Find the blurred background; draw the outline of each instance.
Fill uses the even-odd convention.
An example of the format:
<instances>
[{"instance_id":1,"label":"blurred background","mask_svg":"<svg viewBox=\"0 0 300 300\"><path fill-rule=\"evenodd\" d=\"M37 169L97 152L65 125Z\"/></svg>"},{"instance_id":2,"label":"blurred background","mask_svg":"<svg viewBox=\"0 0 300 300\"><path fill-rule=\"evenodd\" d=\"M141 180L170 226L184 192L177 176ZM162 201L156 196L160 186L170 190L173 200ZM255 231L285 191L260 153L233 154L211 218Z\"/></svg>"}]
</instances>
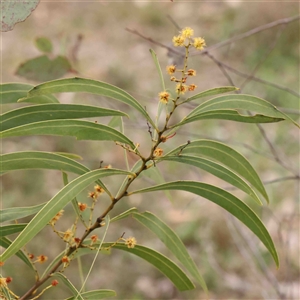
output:
<instances>
[{"instance_id":1,"label":"blurred background","mask_svg":"<svg viewBox=\"0 0 300 300\"><path fill-rule=\"evenodd\" d=\"M2 82L25 82L37 85L40 78L31 79L18 71L25 62L41 55L34 43L38 37L47 37L53 44L52 59L59 55L64 56L71 66L63 77L85 77L110 83L126 90L145 106L152 117L156 114L158 95L161 90L159 78L149 51L150 47L156 52L163 70L172 62L180 63L180 58L171 54L165 46L172 47L172 37L178 34L178 28L193 27L196 36L205 37L209 54L191 56L188 67L198 70L194 82L198 87L197 92L220 86L237 86L245 93L266 99L299 121L299 19L265 29L228 43L220 43L266 24L285 18L289 19L299 14L299 3L266 1L256 2L236 1L210 2L168 1L78 2L42 1L27 20L16 25L13 31L2 33ZM136 195L119 203L110 215L112 217L133 206L140 210L153 212L175 230L182 239L206 280L212 299L299 299L299 146L299 130L289 122L283 122L259 126L218 120L209 120L190 124L178 131L176 136L163 145L165 152L192 139L209 138L226 143L244 155L252 164L265 184L271 203L260 207L253 205L246 195L229 187L226 183L196 168L164 163L156 165L166 181L181 180L197 180L216 185L229 190L250 205L263 220L277 247L281 265L279 271L266 250L254 235L222 209L205 199L183 192L160 193ZM99 255L87 283L87 290L104 288L116 290L118 299L206 299L200 287L188 292L178 292L169 280L153 267L140 259L114 249L111 256ZM99 168L99 163L125 169L123 150L112 143L106 142L77 141L72 138L34 136L8 139L2 142L3 153L28 150L70 152L78 154L84 159L80 162L92 169ZM2 178L2 208L35 205L51 199L63 186L61 172L35 170L9 173ZM125 132L133 141L141 143L141 152L147 154L150 139L146 122L127 106L95 95L67 93L57 96L62 103L81 103L122 110L131 116L125 122ZM173 258L161 242L150 232L129 218L110 225L106 241L116 241L124 231L127 236L135 236L139 244L149 246ZM34 274L29 274L26 265L17 258L9 260L3 268L2 275L14 277L10 288L18 295L23 294L34 283ZM31 253L48 255L49 261L64 249L64 243L47 226L26 248ZM63 299L71 295L61 283L43 295L42 299ZM58 230L66 231L74 221L72 207L67 206L63 217L58 223ZM75 260L65 273L77 288L82 286L77 263ZM131 190L155 184L155 175L148 174L135 182ZM109 199L104 196L97 203L95 218L108 206ZM88 272L94 256L89 254L81 259L85 276ZM117 191L122 178L104 180L113 191ZM177 122L192 109L187 104L173 118ZM27 104L13 104L2 108L3 112ZM88 190L77 198L79 202L87 202ZM165 74L166 84L170 90L174 89L173 83L169 82L169 75ZM137 158L129 155L129 162L132 167ZM98 120L107 124L110 118ZM135 30L139 35L125 29ZM70 174L69 180L76 178Z\"/></svg>"}]
</instances>

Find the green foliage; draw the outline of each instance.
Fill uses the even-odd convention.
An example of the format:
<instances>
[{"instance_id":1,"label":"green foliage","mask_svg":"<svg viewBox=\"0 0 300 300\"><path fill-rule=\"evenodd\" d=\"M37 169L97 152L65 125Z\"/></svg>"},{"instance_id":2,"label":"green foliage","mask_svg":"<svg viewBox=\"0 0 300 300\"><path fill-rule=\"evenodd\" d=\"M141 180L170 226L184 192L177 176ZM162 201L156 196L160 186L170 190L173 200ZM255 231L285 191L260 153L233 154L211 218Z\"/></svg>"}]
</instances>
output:
<instances>
[{"instance_id":1,"label":"green foliage","mask_svg":"<svg viewBox=\"0 0 300 300\"><path fill-rule=\"evenodd\" d=\"M175 232L163 222L153 214L149 212L139 213L133 213L133 217L143 225L157 235L157 236L166 246L174 255L187 269L190 273L206 292L208 291L206 284L204 280L198 270L194 262L187 251L183 243Z\"/></svg>"},{"instance_id":2,"label":"green foliage","mask_svg":"<svg viewBox=\"0 0 300 300\"><path fill-rule=\"evenodd\" d=\"M86 292L81 293L78 297L70 297L65 300L74 300L79 299L82 297L84 299L103 299L111 297L115 297L117 295L115 291L106 289L102 290L93 290Z\"/></svg>"},{"instance_id":3,"label":"green foliage","mask_svg":"<svg viewBox=\"0 0 300 300\"><path fill-rule=\"evenodd\" d=\"M52 95L48 95L37 97L27 97L27 92L33 88L33 86L29 84L17 83L7 83L5 84L1 84L0 87L0 104L4 104L20 102L24 102L39 103L39 104L46 103L59 103L59 101Z\"/></svg>"},{"instance_id":4,"label":"green foliage","mask_svg":"<svg viewBox=\"0 0 300 300\"><path fill-rule=\"evenodd\" d=\"M73 136L80 140L108 140L117 141L128 144L133 148L135 147L132 141L131 141L125 136L121 133L114 129L108 126L102 124L98 124L80 120L57 120L43 121L32 123L27 124L5 130L0 133L0 137L4 138L16 136L39 135L48 135L69 136Z\"/></svg>"},{"instance_id":5,"label":"green foliage","mask_svg":"<svg viewBox=\"0 0 300 300\"><path fill-rule=\"evenodd\" d=\"M162 160L177 162L186 164L197 167L206 171L226 181L236 187L245 192L249 195L260 205L262 205L262 203L258 196L252 187L244 180L229 169L216 162L200 157L184 155L178 156L165 156Z\"/></svg>"},{"instance_id":6,"label":"green foliage","mask_svg":"<svg viewBox=\"0 0 300 300\"><path fill-rule=\"evenodd\" d=\"M21 231L25 228L27 224L12 224L14 225L10 225L0 226L0 235L3 236L9 235L20 232Z\"/></svg>"},{"instance_id":7,"label":"green foliage","mask_svg":"<svg viewBox=\"0 0 300 300\"><path fill-rule=\"evenodd\" d=\"M2 115L0 120L2 125L2 130L6 130L14 127L26 124L34 123L39 121L43 121L55 119L66 119L73 118L71 119L84 118L98 117L109 116L127 116L127 114L119 111L96 107L92 106L80 105L49 104L48 104L43 105L38 105L34 106L26 107L10 111L7 113Z\"/></svg>"},{"instance_id":8,"label":"green foliage","mask_svg":"<svg viewBox=\"0 0 300 300\"><path fill-rule=\"evenodd\" d=\"M27 207L15 207L4 209L3 208L0 212L1 219L1 223L8 221L11 221L20 219L34 214L41 210L41 208L47 203L43 203L35 206Z\"/></svg>"},{"instance_id":9,"label":"green foliage","mask_svg":"<svg viewBox=\"0 0 300 300\"><path fill-rule=\"evenodd\" d=\"M205 198L217 204L222 207L233 215L246 225L246 226L256 234L272 255L277 266L279 266L279 262L277 253L273 242L268 232L259 218L250 208L240 200L231 194L217 187L207 184L198 182L188 181L176 181L136 191L129 193L129 195L146 192L157 191L166 189L169 190L182 190L190 192L196 194Z\"/></svg>"},{"instance_id":10,"label":"green foliage","mask_svg":"<svg viewBox=\"0 0 300 300\"><path fill-rule=\"evenodd\" d=\"M84 92L99 95L105 96L125 103L129 105L137 110L153 125L153 121L145 110L137 100L133 98L130 94L123 90L117 87L110 84L98 81L88 79L80 78L75 77L66 79L56 80L38 85L28 92L28 97L38 96L42 96L54 93L71 92Z\"/></svg>"},{"instance_id":11,"label":"green foliage","mask_svg":"<svg viewBox=\"0 0 300 300\"><path fill-rule=\"evenodd\" d=\"M130 175L131 173L126 171L114 169L101 169L88 172L72 181L67 185L49 201L42 208L21 233L13 242L5 252L1 256L1 260L4 261L13 255L18 251L25 245L48 224L55 216L62 209L75 197L90 184L100 178L103 177L115 175Z\"/></svg>"},{"instance_id":12,"label":"green foliage","mask_svg":"<svg viewBox=\"0 0 300 300\"><path fill-rule=\"evenodd\" d=\"M34 270L34 267L30 259L28 258L27 253L24 253L24 251L20 250L18 251L17 251L15 255L21 259L31 270ZM8 248L11 244L12 243L11 240L3 236L4 237L0 237L0 246L4 248Z\"/></svg>"},{"instance_id":13,"label":"green foliage","mask_svg":"<svg viewBox=\"0 0 300 300\"><path fill-rule=\"evenodd\" d=\"M1 210L1 223L16 220L35 215L27 224L4 224L0 229L1 234L0 245L6 249L0 259L3 262L16 255L35 271L34 263L30 261L24 248L29 243L48 225L66 244L65 249L51 262L42 275L23 297L27 299L44 283L51 278L57 278L69 289L72 295L69 299L99 299L116 296L115 292L111 290L82 291L84 284L79 289L62 273L75 258L92 253L109 255L107 259L113 259L114 249L122 250L143 259L155 267L172 282L179 291L187 291L196 287L185 271L190 274L195 282L208 294L207 286L195 263L178 235L152 212L140 212L133 207L113 218L109 221L109 215L119 201L126 201L127 197L147 192L166 191L171 198L170 191L177 190L189 192L213 202L224 209L252 231L264 245L278 268L279 260L272 238L257 214L239 198L219 187L197 181L185 181L179 180L164 182L163 176L157 168L157 164L174 163L178 162L185 167L193 166L216 176L249 195L257 204L262 205L258 192L269 202L266 190L258 174L244 156L229 146L213 140L204 139L185 142L165 154L159 145L167 143L177 130L192 122L204 119L221 119L239 122L260 123L276 122L285 120L286 116L270 103L260 98L248 95L233 95L219 96L202 102L181 121L170 126L169 122L174 112L187 102L238 90L234 87L223 87L211 89L183 99L183 92L194 89L184 85L188 76L188 48L193 46L192 38L187 35L186 55L180 79L174 79L178 84L174 98L166 91L164 79L158 59L153 50L150 51L158 72L162 88L155 118L151 117L146 110L135 98L125 91L108 83L82 78L71 78L48 81L34 87L28 84L10 83L1 85L1 94L2 104L8 103L27 102L36 104L10 110L1 116L1 137L6 138L36 135L73 136L80 140L109 141L124 149L126 170L104 167L94 170L76 161L76 154L30 151L6 153L1 156L1 174L24 169L58 170L62 172L64 187L47 202L27 207L13 207ZM129 216L148 229L157 237L179 262L181 266L165 255L151 248L137 243L134 237L120 237L115 241L109 242L105 240L109 222L120 222ZM131 109L129 113L95 106L68 104L62 104L51 94L64 92L88 93L107 97L129 105ZM151 145L147 155L143 155L138 143L134 143L125 133L122 117L132 116L136 111L144 118L143 122L149 126L145 133L149 137ZM30 74L39 74L42 69L52 78L61 77L62 73L56 72L55 62L50 62L46 55L26 63L18 72L28 78L28 67ZM72 203L75 211L75 220L71 228L62 233L55 229L55 225L68 203ZM142 176L151 174L156 185L131 191L131 184ZM78 201L81 192L87 190L92 183L97 184L89 195L92 201L89 218L83 212L88 206ZM104 192L111 199L109 204L95 220L94 211L97 199ZM124 176L116 195L113 187L104 185L100 179L118 176ZM41 51L48 53L53 50L50 40L39 38L36 44ZM78 119L93 117L113 117L108 125ZM77 228L82 225L85 231L79 239L76 234ZM94 232L102 232L106 222L106 226L100 243ZM129 154L135 158L134 165L130 167L128 158ZM74 173L77 177L69 182L67 173ZM6 236L15 233L19 233L17 237L11 241ZM38 77L43 81L51 78ZM53 70L49 71L49 64Z\"/></svg>"},{"instance_id":14,"label":"green foliage","mask_svg":"<svg viewBox=\"0 0 300 300\"><path fill-rule=\"evenodd\" d=\"M135 247L131 249L122 243L118 243L113 246L113 248L129 252L137 256L142 258L154 266L161 271L164 275L170 279L179 291L185 291L189 290L194 289L195 286L187 276L175 263L165 256L154 250L150 248L143 246L139 245L135 245ZM106 244L106 243L102 246L108 247L113 244Z\"/></svg>"},{"instance_id":15,"label":"green foliage","mask_svg":"<svg viewBox=\"0 0 300 300\"><path fill-rule=\"evenodd\" d=\"M166 157L173 155L186 154L193 154L201 156L205 156L216 160L229 168L240 176L243 177L259 191L263 195L265 199L269 202L268 196L264 187L258 175L254 169L245 157L232 148L222 143L211 140L196 140L186 144L178 147L172 150L166 154Z\"/></svg>"}]
</instances>

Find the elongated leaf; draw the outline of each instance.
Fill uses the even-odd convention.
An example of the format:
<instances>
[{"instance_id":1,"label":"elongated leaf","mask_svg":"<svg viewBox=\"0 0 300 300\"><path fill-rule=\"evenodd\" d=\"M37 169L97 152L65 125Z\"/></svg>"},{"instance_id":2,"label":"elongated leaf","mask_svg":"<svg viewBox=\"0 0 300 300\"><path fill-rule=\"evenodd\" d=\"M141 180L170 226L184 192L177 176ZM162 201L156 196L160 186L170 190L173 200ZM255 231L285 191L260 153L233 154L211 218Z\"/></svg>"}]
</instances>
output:
<instances>
[{"instance_id":1,"label":"elongated leaf","mask_svg":"<svg viewBox=\"0 0 300 300\"><path fill-rule=\"evenodd\" d=\"M1 138L16 136L39 135L47 135L70 136L75 136L79 140L105 140L118 141L129 145L133 148L135 148L134 143L128 139L125 135L112 128L102 124L96 124L91 122L79 120L51 120L49 121L43 121L24 125L3 131L0 134Z\"/></svg>"},{"instance_id":2,"label":"elongated leaf","mask_svg":"<svg viewBox=\"0 0 300 300\"><path fill-rule=\"evenodd\" d=\"M112 222L118 221L127 217L130 215L131 215L135 212L139 212L138 211L134 206L133 208L131 208L124 212L116 216L109 221Z\"/></svg>"},{"instance_id":3,"label":"elongated leaf","mask_svg":"<svg viewBox=\"0 0 300 300\"><path fill-rule=\"evenodd\" d=\"M56 154L72 159L83 160L82 156L81 156L77 154L65 152L51 152L55 154Z\"/></svg>"},{"instance_id":4,"label":"elongated leaf","mask_svg":"<svg viewBox=\"0 0 300 300\"><path fill-rule=\"evenodd\" d=\"M62 282L65 286L69 288L73 295L78 295L77 299L79 299L84 300L84 299L75 287L66 276L59 272L57 272L53 274L53 277L58 279L59 283Z\"/></svg>"},{"instance_id":5,"label":"elongated leaf","mask_svg":"<svg viewBox=\"0 0 300 300\"><path fill-rule=\"evenodd\" d=\"M51 271L55 264L59 262L57 261L61 261L62 258L65 254L65 250L63 251L54 258L47 266L43 273L40 277L42 279Z\"/></svg>"},{"instance_id":6,"label":"elongated leaf","mask_svg":"<svg viewBox=\"0 0 300 300\"><path fill-rule=\"evenodd\" d=\"M232 148L222 143L210 140L201 139L193 141L188 144L182 145L172 150L164 156L176 155L181 154L193 154L208 157L218 161L245 179L251 184L263 195L267 202L269 202L269 199L265 189L259 177L254 169L245 157Z\"/></svg>"},{"instance_id":7,"label":"elongated leaf","mask_svg":"<svg viewBox=\"0 0 300 300\"><path fill-rule=\"evenodd\" d=\"M177 181L151 187L135 191L127 194L130 195L140 193L157 191L166 190L182 190L193 193L197 195L201 196L213 202L222 207L238 219L248 227L261 241L266 247L269 251L273 258L275 262L277 267L279 266L279 261L278 257L273 241L264 225L254 211L244 203L236 197L226 191L212 185L207 184L193 181Z\"/></svg>"},{"instance_id":8,"label":"elongated leaf","mask_svg":"<svg viewBox=\"0 0 300 300\"><path fill-rule=\"evenodd\" d=\"M262 205L261 201L254 190L244 180L229 169L224 167L220 164L204 158L193 156L183 155L178 156L169 156L162 158L162 160L173 161L190 165L200 168L216 176L238 188L242 190L249 195L260 205Z\"/></svg>"},{"instance_id":9,"label":"elongated leaf","mask_svg":"<svg viewBox=\"0 0 300 300\"><path fill-rule=\"evenodd\" d=\"M251 123L268 123L277 122L285 120L284 118L271 117L257 114L252 116L241 115L238 111L232 110L226 109L228 110L221 110L209 111L201 113L199 113L187 118L171 127L172 128L173 128L189 123L196 121L207 119L218 119L229 120L238 122Z\"/></svg>"},{"instance_id":10,"label":"elongated leaf","mask_svg":"<svg viewBox=\"0 0 300 300\"><path fill-rule=\"evenodd\" d=\"M18 109L12 110L0 116L1 127L1 131L5 130L22 125L36 122L49 120L60 119L68 119L89 118L93 117L114 116L129 116L122 112L114 110L108 109L92 106L83 105L59 104L44 104L42 105L35 105L27 107L23 107Z\"/></svg>"},{"instance_id":11,"label":"elongated leaf","mask_svg":"<svg viewBox=\"0 0 300 300\"><path fill-rule=\"evenodd\" d=\"M25 97L19 98L17 102L20 103L24 102L25 103L45 104L50 103L59 103L58 99L52 95L43 95L39 96L27 97L27 93Z\"/></svg>"},{"instance_id":12,"label":"elongated leaf","mask_svg":"<svg viewBox=\"0 0 300 300\"><path fill-rule=\"evenodd\" d=\"M175 263L165 256L158 252L150 248L136 244L134 248L129 248L123 243L118 243L113 246L112 250L117 249L125 251L133 254L145 260L154 266L167 277L170 279L179 291L184 291L194 289L195 287L194 285L187 276ZM103 243L102 247L106 248L112 245L114 243Z\"/></svg>"},{"instance_id":13,"label":"elongated leaf","mask_svg":"<svg viewBox=\"0 0 300 300\"><path fill-rule=\"evenodd\" d=\"M21 248L25 245L38 233L46 226L51 219L73 199L90 184L96 180L102 177L110 176L115 175L134 175L126 171L114 169L101 169L89 172L77 178L72 181L62 189L50 200L47 203L31 221L15 240L13 242L7 250L1 255L0 260L4 262L6 260L17 252Z\"/></svg>"},{"instance_id":14,"label":"elongated leaf","mask_svg":"<svg viewBox=\"0 0 300 300\"><path fill-rule=\"evenodd\" d=\"M116 293L114 290L102 289L100 290L93 290L82 293L81 292L81 297L83 297L83 299L88 299L92 300L97 299L102 299L110 297L114 297L118 295ZM69 297L64 300L74 300L77 298L75 297ZM78 295L78 297L77 300L79 297Z\"/></svg>"},{"instance_id":15,"label":"elongated leaf","mask_svg":"<svg viewBox=\"0 0 300 300\"><path fill-rule=\"evenodd\" d=\"M5 236L20 232L21 231L25 228L27 224L10 224L12 225L8 225L0 226L0 236Z\"/></svg>"},{"instance_id":16,"label":"elongated leaf","mask_svg":"<svg viewBox=\"0 0 300 300\"><path fill-rule=\"evenodd\" d=\"M197 281L201 286L206 293L209 293L205 282L198 270L196 265L192 259L187 251L185 246L181 240L175 232L168 226L157 217L153 214L149 212L139 213L134 212L133 217L137 220L143 225L157 235L157 236L175 256L187 269L191 274Z\"/></svg>"},{"instance_id":17,"label":"elongated leaf","mask_svg":"<svg viewBox=\"0 0 300 300\"><path fill-rule=\"evenodd\" d=\"M133 173L137 173L140 169L142 165L142 160L138 160L131 169L130 171ZM120 194L120 192L122 192L127 183L129 178L128 177L124 179L121 185L117 194L117 198ZM150 161L146 163L146 166L148 166L152 163ZM142 173L141 175L143 175Z\"/></svg>"},{"instance_id":18,"label":"elongated leaf","mask_svg":"<svg viewBox=\"0 0 300 300\"><path fill-rule=\"evenodd\" d=\"M165 183L165 180L158 167L152 167L148 169L144 171L144 172L140 175L145 176L151 179L157 184ZM172 202L173 200L171 193L168 191L164 191L168 199Z\"/></svg>"},{"instance_id":19,"label":"elongated leaf","mask_svg":"<svg viewBox=\"0 0 300 300\"><path fill-rule=\"evenodd\" d=\"M103 230L104 232L101 239L98 244L97 246L96 253L94 256L94 258L92 263L90 266L89 270L79 291L76 296L76 300L77 300L77 296L84 290L86 283L88 280L91 272L95 264L95 262L100 252L102 245L107 233L109 226L110 222L110 218L109 215L106 215L103 221L105 222Z\"/></svg>"},{"instance_id":20,"label":"elongated leaf","mask_svg":"<svg viewBox=\"0 0 300 300\"><path fill-rule=\"evenodd\" d=\"M87 229L87 224L86 226L84 219L82 217L81 212L78 206L78 202L76 196L75 198L71 200L71 202L73 209L74 210L76 215L82 223ZM62 172L63 182L65 186L69 183L68 176L65 172Z\"/></svg>"},{"instance_id":21,"label":"elongated leaf","mask_svg":"<svg viewBox=\"0 0 300 300\"><path fill-rule=\"evenodd\" d=\"M135 173L141 168L142 164L142 160L138 160L131 169L131 172L134 173ZM128 177L124 179L121 185L117 194L117 198L123 190L127 183L129 178Z\"/></svg>"},{"instance_id":22,"label":"elongated leaf","mask_svg":"<svg viewBox=\"0 0 300 300\"><path fill-rule=\"evenodd\" d=\"M165 91L166 90L163 76L161 69L156 53L151 49L149 50L151 54L157 70L158 74L160 78L162 89L162 91Z\"/></svg>"},{"instance_id":23,"label":"elongated leaf","mask_svg":"<svg viewBox=\"0 0 300 300\"><path fill-rule=\"evenodd\" d=\"M25 253L21 250L18 251L14 254L18 257L28 266L34 271L35 271L35 269L31 261ZM12 243L13 242L9 239L3 236L0 236L0 246L4 248L8 248Z\"/></svg>"},{"instance_id":24,"label":"elongated leaf","mask_svg":"<svg viewBox=\"0 0 300 300\"><path fill-rule=\"evenodd\" d=\"M14 207L0 210L0 217L1 223L8 221L17 220L34 214L41 210L41 208L47 203L45 202L43 203L35 206L27 207Z\"/></svg>"},{"instance_id":25,"label":"elongated leaf","mask_svg":"<svg viewBox=\"0 0 300 300\"><path fill-rule=\"evenodd\" d=\"M45 95L34 97L36 96L27 98L27 93L29 90L33 88L33 85L20 83L7 83L5 84L0 84L0 104L14 103L19 102L23 102L44 103L58 103L58 100L52 95ZM21 100L23 101L17 101L21 98L23 98L26 97L26 99Z\"/></svg>"},{"instance_id":26,"label":"elongated leaf","mask_svg":"<svg viewBox=\"0 0 300 300\"><path fill-rule=\"evenodd\" d=\"M66 157L55 153L46 152L30 151L24 152L17 152L5 154L1 156L1 166L0 172L5 173L11 171L25 169L49 169L58 170L66 172L71 172L77 174L83 174L90 171L88 168L72 159Z\"/></svg>"},{"instance_id":27,"label":"elongated leaf","mask_svg":"<svg viewBox=\"0 0 300 300\"><path fill-rule=\"evenodd\" d=\"M81 175L91 170L90 169L79 163L69 158L65 155L54 153L47 152L29 151L24 152L18 152L6 154L0 156L2 164L0 164L0 173L2 174L11 171L25 169L50 169L57 170L65 172L70 172ZM110 194L105 185L99 180L95 181L99 185L110 195Z\"/></svg>"},{"instance_id":28,"label":"elongated leaf","mask_svg":"<svg viewBox=\"0 0 300 300\"><path fill-rule=\"evenodd\" d=\"M122 123L122 118L117 116L113 116L115 117L111 118L110 122L108 123L108 127L109 126L113 128L119 128L119 132L120 130L123 134L122 130L123 122Z\"/></svg>"},{"instance_id":29,"label":"elongated leaf","mask_svg":"<svg viewBox=\"0 0 300 300\"><path fill-rule=\"evenodd\" d=\"M155 127L152 120L146 111L141 105L138 101L129 94L123 90L113 85L98 81L88 79L80 78L75 77L66 79L56 80L44 83L35 87L29 91L28 96L32 97L33 96L49 94L65 92L85 92L104 96L118 100L127 104L131 106L137 110Z\"/></svg>"},{"instance_id":30,"label":"elongated leaf","mask_svg":"<svg viewBox=\"0 0 300 300\"><path fill-rule=\"evenodd\" d=\"M256 113L271 117L280 118L284 118L285 120L285 115L280 112L277 108L267 101L260 98L248 95L237 94L235 95L229 95L217 97L207 101L201 104L192 111L186 118L187 119L197 114L214 110L227 109L239 109L256 112Z\"/></svg>"},{"instance_id":31,"label":"elongated leaf","mask_svg":"<svg viewBox=\"0 0 300 300\"><path fill-rule=\"evenodd\" d=\"M224 93L235 91L239 90L240 89L232 86L227 86L225 87L220 87L207 90L194 95L194 96L187 98L184 102L184 103L187 102L198 99L208 96L211 96Z\"/></svg>"},{"instance_id":32,"label":"elongated leaf","mask_svg":"<svg viewBox=\"0 0 300 300\"><path fill-rule=\"evenodd\" d=\"M65 254L65 251L63 251L55 257L48 265L44 271L41 277L42 280L58 262L59 261L60 261ZM94 252L89 248L81 248L72 254L73 256L74 254L73 259L83 256L83 255L94 254L95 250ZM109 254L110 254L110 250L105 250L103 247L100 251L101 253L106 255ZM90 245L92 241L90 239L86 239L85 242L86 244Z\"/></svg>"}]
</instances>

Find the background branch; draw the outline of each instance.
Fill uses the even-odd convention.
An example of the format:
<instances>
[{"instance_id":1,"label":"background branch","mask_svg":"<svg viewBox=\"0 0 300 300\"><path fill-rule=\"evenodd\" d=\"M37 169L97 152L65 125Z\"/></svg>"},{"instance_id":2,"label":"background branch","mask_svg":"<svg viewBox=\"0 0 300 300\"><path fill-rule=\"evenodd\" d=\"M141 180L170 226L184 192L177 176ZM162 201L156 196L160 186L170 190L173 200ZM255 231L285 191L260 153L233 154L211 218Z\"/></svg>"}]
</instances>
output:
<instances>
[{"instance_id":1,"label":"background branch","mask_svg":"<svg viewBox=\"0 0 300 300\"><path fill-rule=\"evenodd\" d=\"M235 42L246 38L263 31L281 25L286 25L292 22L296 21L300 19L300 14L296 16L287 18L280 19L261 26L259 26L244 33L237 35L234 37L221 42L211 46L207 47L206 51L211 51Z\"/></svg>"}]
</instances>

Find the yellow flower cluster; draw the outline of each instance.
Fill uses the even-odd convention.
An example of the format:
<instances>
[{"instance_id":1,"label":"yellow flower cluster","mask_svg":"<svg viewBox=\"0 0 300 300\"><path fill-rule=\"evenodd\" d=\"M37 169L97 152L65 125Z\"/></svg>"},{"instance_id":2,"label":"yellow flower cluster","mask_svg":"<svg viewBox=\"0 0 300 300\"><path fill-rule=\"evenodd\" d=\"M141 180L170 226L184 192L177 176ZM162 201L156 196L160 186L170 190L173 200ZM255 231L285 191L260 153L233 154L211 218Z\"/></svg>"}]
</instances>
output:
<instances>
[{"instance_id":1,"label":"yellow flower cluster","mask_svg":"<svg viewBox=\"0 0 300 300\"><path fill-rule=\"evenodd\" d=\"M70 242L74 236L74 231L73 233L72 229L70 229L66 230L63 234L63 240L66 242Z\"/></svg>"},{"instance_id":2,"label":"yellow flower cluster","mask_svg":"<svg viewBox=\"0 0 300 300\"><path fill-rule=\"evenodd\" d=\"M33 262L36 263L37 262L42 264L43 263L48 260L48 257L44 255L39 255L41 256L37 256L37 260Z\"/></svg>"},{"instance_id":3,"label":"yellow flower cluster","mask_svg":"<svg viewBox=\"0 0 300 300\"><path fill-rule=\"evenodd\" d=\"M92 235L91 238L91 245L97 242L98 238L98 236L96 235Z\"/></svg>"},{"instance_id":4,"label":"yellow flower cluster","mask_svg":"<svg viewBox=\"0 0 300 300\"><path fill-rule=\"evenodd\" d=\"M193 45L196 49L201 51L206 45L205 40L203 38L199 37L198 38L194 38L194 42Z\"/></svg>"},{"instance_id":5,"label":"yellow flower cluster","mask_svg":"<svg viewBox=\"0 0 300 300\"><path fill-rule=\"evenodd\" d=\"M89 197L95 200L102 194L105 192L103 188L101 186L97 185L95 187L94 185L94 190L93 192L89 192L88 194L88 198ZM106 168L110 168L110 166L106 166L108 167L103 167Z\"/></svg>"},{"instance_id":6,"label":"yellow flower cluster","mask_svg":"<svg viewBox=\"0 0 300 300\"><path fill-rule=\"evenodd\" d=\"M156 148L154 151L154 156L157 157L161 157L163 154L163 149L159 148Z\"/></svg>"},{"instance_id":7,"label":"yellow flower cluster","mask_svg":"<svg viewBox=\"0 0 300 300\"><path fill-rule=\"evenodd\" d=\"M50 223L50 225L54 226L56 223L60 218L63 214L64 210L60 210L55 216L56 217L53 217L49 223Z\"/></svg>"},{"instance_id":8,"label":"yellow flower cluster","mask_svg":"<svg viewBox=\"0 0 300 300\"><path fill-rule=\"evenodd\" d=\"M198 37L192 38L194 34L194 30L193 29L189 27L185 27L185 28L181 30L179 35L178 36L174 36L172 41L175 47L180 47L184 46L187 47L191 45L195 47L198 50L203 50L206 45L205 41L202 37ZM188 43L186 45L185 43L186 39L188 39Z\"/></svg>"},{"instance_id":9,"label":"yellow flower cluster","mask_svg":"<svg viewBox=\"0 0 300 300\"><path fill-rule=\"evenodd\" d=\"M134 248L137 243L136 239L134 237L130 237L126 239L125 240L125 244L126 244L128 248Z\"/></svg>"},{"instance_id":10,"label":"yellow flower cluster","mask_svg":"<svg viewBox=\"0 0 300 300\"><path fill-rule=\"evenodd\" d=\"M85 203L78 202L78 206L79 210L83 212L87 207L87 204Z\"/></svg>"},{"instance_id":11,"label":"yellow flower cluster","mask_svg":"<svg viewBox=\"0 0 300 300\"><path fill-rule=\"evenodd\" d=\"M7 287L7 285L6 278L0 278L0 287Z\"/></svg>"},{"instance_id":12,"label":"yellow flower cluster","mask_svg":"<svg viewBox=\"0 0 300 300\"><path fill-rule=\"evenodd\" d=\"M170 95L168 92L164 91L159 93L160 102L165 103L163 104L167 104L169 99Z\"/></svg>"},{"instance_id":13,"label":"yellow flower cluster","mask_svg":"<svg viewBox=\"0 0 300 300\"><path fill-rule=\"evenodd\" d=\"M167 66L166 69L169 75L170 75L174 74L176 70L176 66L174 65L169 65L171 66Z\"/></svg>"},{"instance_id":14,"label":"yellow flower cluster","mask_svg":"<svg viewBox=\"0 0 300 300\"><path fill-rule=\"evenodd\" d=\"M185 38L180 35L176 36L174 36L172 41L173 41L174 46L176 47L180 46L184 46Z\"/></svg>"}]
</instances>

